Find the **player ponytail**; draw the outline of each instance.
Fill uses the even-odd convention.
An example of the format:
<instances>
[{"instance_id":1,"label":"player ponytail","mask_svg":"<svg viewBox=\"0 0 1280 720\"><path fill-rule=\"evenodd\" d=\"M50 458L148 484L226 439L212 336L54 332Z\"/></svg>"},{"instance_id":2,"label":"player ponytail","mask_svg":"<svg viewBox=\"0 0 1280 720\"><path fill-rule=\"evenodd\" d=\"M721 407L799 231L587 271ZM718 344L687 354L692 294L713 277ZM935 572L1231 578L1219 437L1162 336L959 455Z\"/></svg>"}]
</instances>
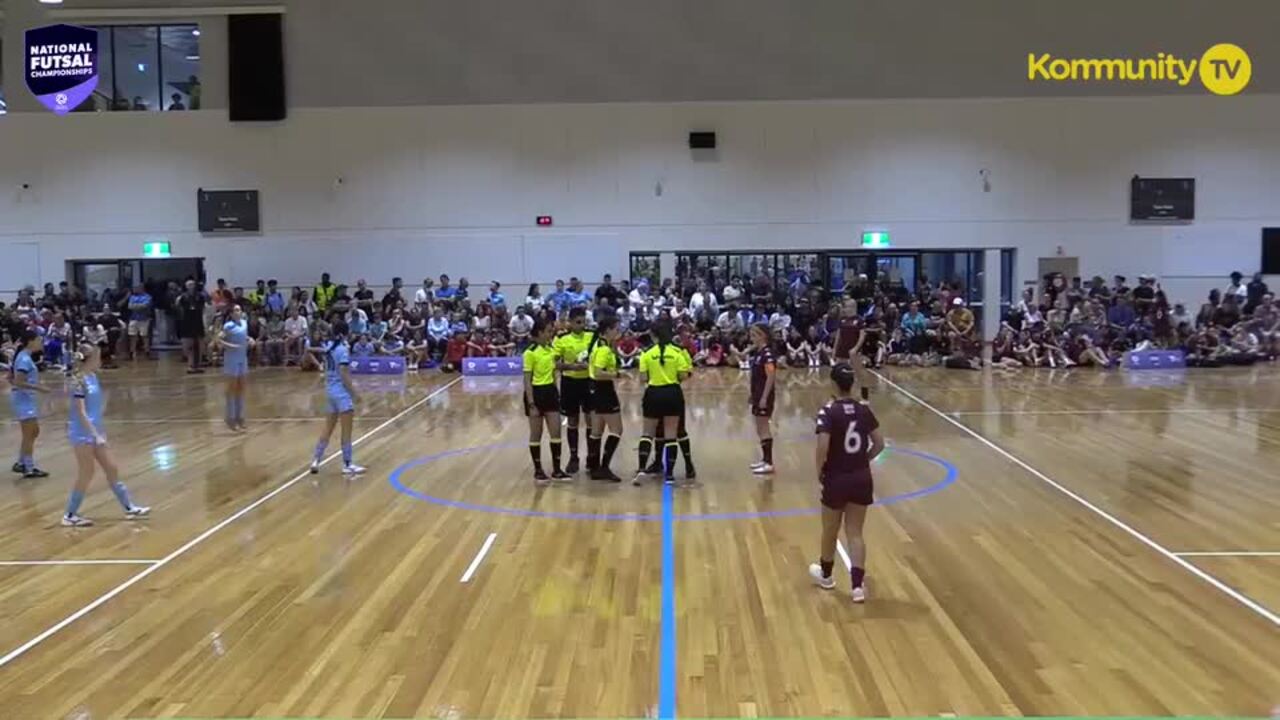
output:
<instances>
[{"instance_id":1,"label":"player ponytail","mask_svg":"<svg viewBox=\"0 0 1280 720\"><path fill-rule=\"evenodd\" d=\"M600 340L606 333L614 328L618 325L618 321L616 317L609 316L600 321L592 335L591 341L588 347L588 357L590 357Z\"/></svg>"},{"instance_id":2,"label":"player ponytail","mask_svg":"<svg viewBox=\"0 0 1280 720\"><path fill-rule=\"evenodd\" d=\"M673 334L673 330L671 321L666 319L661 319L653 325L653 334L655 335L659 351L659 364L665 365L665 354L667 346L672 344Z\"/></svg>"}]
</instances>

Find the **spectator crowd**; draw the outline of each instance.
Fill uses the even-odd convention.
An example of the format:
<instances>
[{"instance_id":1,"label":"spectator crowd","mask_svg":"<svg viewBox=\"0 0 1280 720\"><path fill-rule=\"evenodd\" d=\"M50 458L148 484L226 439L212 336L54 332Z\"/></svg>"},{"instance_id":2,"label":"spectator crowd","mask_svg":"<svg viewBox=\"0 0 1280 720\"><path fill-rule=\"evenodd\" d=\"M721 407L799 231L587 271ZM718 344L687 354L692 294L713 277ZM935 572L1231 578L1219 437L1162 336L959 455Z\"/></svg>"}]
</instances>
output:
<instances>
[{"instance_id":1,"label":"spectator crowd","mask_svg":"<svg viewBox=\"0 0 1280 720\"><path fill-rule=\"evenodd\" d=\"M2 362L12 356L14 339L29 327L44 336L43 364L60 368L74 336L100 344L107 368L119 358L149 358L159 319L180 338L191 373L219 360L218 330L232 305L241 306L248 318L254 364L317 369L308 347L322 344L337 319L348 323L354 355L401 355L412 370L435 367L455 372L467 356L501 357L522 353L537 321L562 322L573 307L587 308L590 328L607 315L617 317L623 333L617 350L626 367L652 342L650 332L658 318L670 317L678 331L678 339L700 366L746 366L751 325L767 325L778 357L789 367L814 368L831 362L833 337L843 315L857 313L865 333L861 349L869 363L979 368L987 362L1002 368L1115 364L1126 350L1182 348L1192 365L1244 364L1277 357L1280 308L1259 274L1246 284L1238 272L1193 315L1181 304L1170 305L1155 278L1143 275L1133 288L1119 275L1110 282L1051 276L1006 310L989 355L984 352L980 319L967 305L961 284L918 279L912 292L900 281L872 282L858 275L836 297L800 270L777 277L723 277L713 272L699 277L615 283L609 274L590 292L578 277L556 282L553 289L533 284L516 296L496 281L483 290L473 289L466 278L427 278L411 291L398 276L380 297L363 279L351 286L334 282L326 272L312 288L281 289L275 280L258 280L249 292L218 279L211 290L196 280L94 294L67 284L23 289L13 304L0 307Z\"/></svg>"}]
</instances>

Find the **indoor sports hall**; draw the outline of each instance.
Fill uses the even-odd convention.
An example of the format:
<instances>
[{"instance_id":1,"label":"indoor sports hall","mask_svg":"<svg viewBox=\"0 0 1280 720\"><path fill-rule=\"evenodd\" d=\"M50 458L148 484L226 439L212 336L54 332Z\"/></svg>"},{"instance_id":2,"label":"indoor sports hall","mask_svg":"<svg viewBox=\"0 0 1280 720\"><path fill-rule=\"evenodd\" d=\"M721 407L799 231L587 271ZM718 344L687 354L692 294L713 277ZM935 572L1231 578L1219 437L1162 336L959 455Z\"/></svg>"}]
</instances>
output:
<instances>
[{"instance_id":1,"label":"indoor sports hall","mask_svg":"<svg viewBox=\"0 0 1280 720\"><path fill-rule=\"evenodd\" d=\"M468 0L0 0L0 526L0 720L433 718L437 720L1015 717L1280 717L1280 222L1280 64L1273 37L1280 6L1259 0L1097 3L897 0Z\"/></svg>"}]
</instances>

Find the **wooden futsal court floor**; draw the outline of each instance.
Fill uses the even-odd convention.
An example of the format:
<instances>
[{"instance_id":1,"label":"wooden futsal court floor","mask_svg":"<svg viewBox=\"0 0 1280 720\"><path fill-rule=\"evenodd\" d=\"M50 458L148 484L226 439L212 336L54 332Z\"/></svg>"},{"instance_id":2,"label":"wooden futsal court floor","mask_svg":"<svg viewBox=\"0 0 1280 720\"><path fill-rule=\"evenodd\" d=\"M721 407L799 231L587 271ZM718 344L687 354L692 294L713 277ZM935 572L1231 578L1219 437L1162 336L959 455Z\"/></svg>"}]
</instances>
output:
<instances>
[{"instance_id":1,"label":"wooden futsal court floor","mask_svg":"<svg viewBox=\"0 0 1280 720\"><path fill-rule=\"evenodd\" d=\"M344 480L334 460L317 477L305 473L323 405L317 375L273 369L252 374L248 436L235 437L221 427L221 377L186 377L173 359L104 374L109 437L136 499L155 508L146 522L125 522L99 476L82 511L100 524L75 531L57 525L75 466L64 437L66 395L51 397L37 456L52 476L40 481L5 480L0 490L0 718L300 717L563 718L1061 715L1269 715L1280 699L1280 372L1274 367L1166 373L886 371L875 380L873 404L892 449L875 467L880 505L869 514L869 603L851 605L842 568L838 594L812 588L806 570L818 549L811 418L829 393L824 374L782 370L776 429L779 475L762 481L746 471L756 452L745 400L746 377L735 370L699 372L686 389L700 485L689 489L573 482L538 491L531 484L518 392L503 384L426 373L365 388L356 427L364 478ZM633 381L623 393L628 426L616 466L633 471L640 388ZM17 426L0 420L0 459L16 455Z\"/></svg>"}]
</instances>

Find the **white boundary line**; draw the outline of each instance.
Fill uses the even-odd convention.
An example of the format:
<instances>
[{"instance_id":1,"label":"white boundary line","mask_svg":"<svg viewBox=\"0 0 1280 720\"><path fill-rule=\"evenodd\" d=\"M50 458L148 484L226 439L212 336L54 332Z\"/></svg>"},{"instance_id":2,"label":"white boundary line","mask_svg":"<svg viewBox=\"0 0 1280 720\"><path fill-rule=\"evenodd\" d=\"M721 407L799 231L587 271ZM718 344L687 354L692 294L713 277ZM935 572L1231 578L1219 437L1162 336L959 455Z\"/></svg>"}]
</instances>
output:
<instances>
[{"instance_id":1,"label":"white boundary line","mask_svg":"<svg viewBox=\"0 0 1280 720\"><path fill-rule=\"evenodd\" d=\"M310 475L309 468L205 531L161 559L47 629L17 648L0 658L0 667L5 666L53 635L186 553L227 526L291 487ZM353 441L353 446L358 445L461 381L460 376L436 389L376 427ZM336 452L323 459L321 465L327 464L342 454Z\"/></svg>"},{"instance_id":2,"label":"white boundary line","mask_svg":"<svg viewBox=\"0 0 1280 720\"><path fill-rule=\"evenodd\" d=\"M1280 615L1274 612L1184 559L1146 535L1054 480L985 437L907 390L878 372L867 369L882 382L933 413L1023 469L1039 480L1048 485L1168 559L1280 628Z\"/></svg>"},{"instance_id":3,"label":"white boundary line","mask_svg":"<svg viewBox=\"0 0 1280 720\"><path fill-rule=\"evenodd\" d=\"M159 563L159 560L129 559L88 559L84 560L32 560L0 561L0 566L6 567L27 566L73 566L96 565L151 565Z\"/></svg>"},{"instance_id":4,"label":"white boundary line","mask_svg":"<svg viewBox=\"0 0 1280 720\"><path fill-rule=\"evenodd\" d=\"M460 583L468 583L489 551L497 536L496 531L489 534L473 560L460 579Z\"/></svg>"},{"instance_id":5,"label":"white boundary line","mask_svg":"<svg viewBox=\"0 0 1280 720\"><path fill-rule=\"evenodd\" d=\"M1184 409L1172 408L1167 410L1153 409L1090 409L1068 410L1025 410L963 411L955 411L946 414L953 417L972 416L1015 416L1019 415L1036 416L1075 415L1095 415L1099 414L1118 415L1163 415L1202 414L1229 415L1233 413L1250 414L1280 413L1280 409L1234 408L1213 409L1209 408L1188 408Z\"/></svg>"},{"instance_id":6,"label":"white boundary line","mask_svg":"<svg viewBox=\"0 0 1280 720\"><path fill-rule=\"evenodd\" d=\"M1187 552L1176 552L1172 554L1182 557L1280 557L1280 551L1191 551Z\"/></svg>"}]
</instances>

